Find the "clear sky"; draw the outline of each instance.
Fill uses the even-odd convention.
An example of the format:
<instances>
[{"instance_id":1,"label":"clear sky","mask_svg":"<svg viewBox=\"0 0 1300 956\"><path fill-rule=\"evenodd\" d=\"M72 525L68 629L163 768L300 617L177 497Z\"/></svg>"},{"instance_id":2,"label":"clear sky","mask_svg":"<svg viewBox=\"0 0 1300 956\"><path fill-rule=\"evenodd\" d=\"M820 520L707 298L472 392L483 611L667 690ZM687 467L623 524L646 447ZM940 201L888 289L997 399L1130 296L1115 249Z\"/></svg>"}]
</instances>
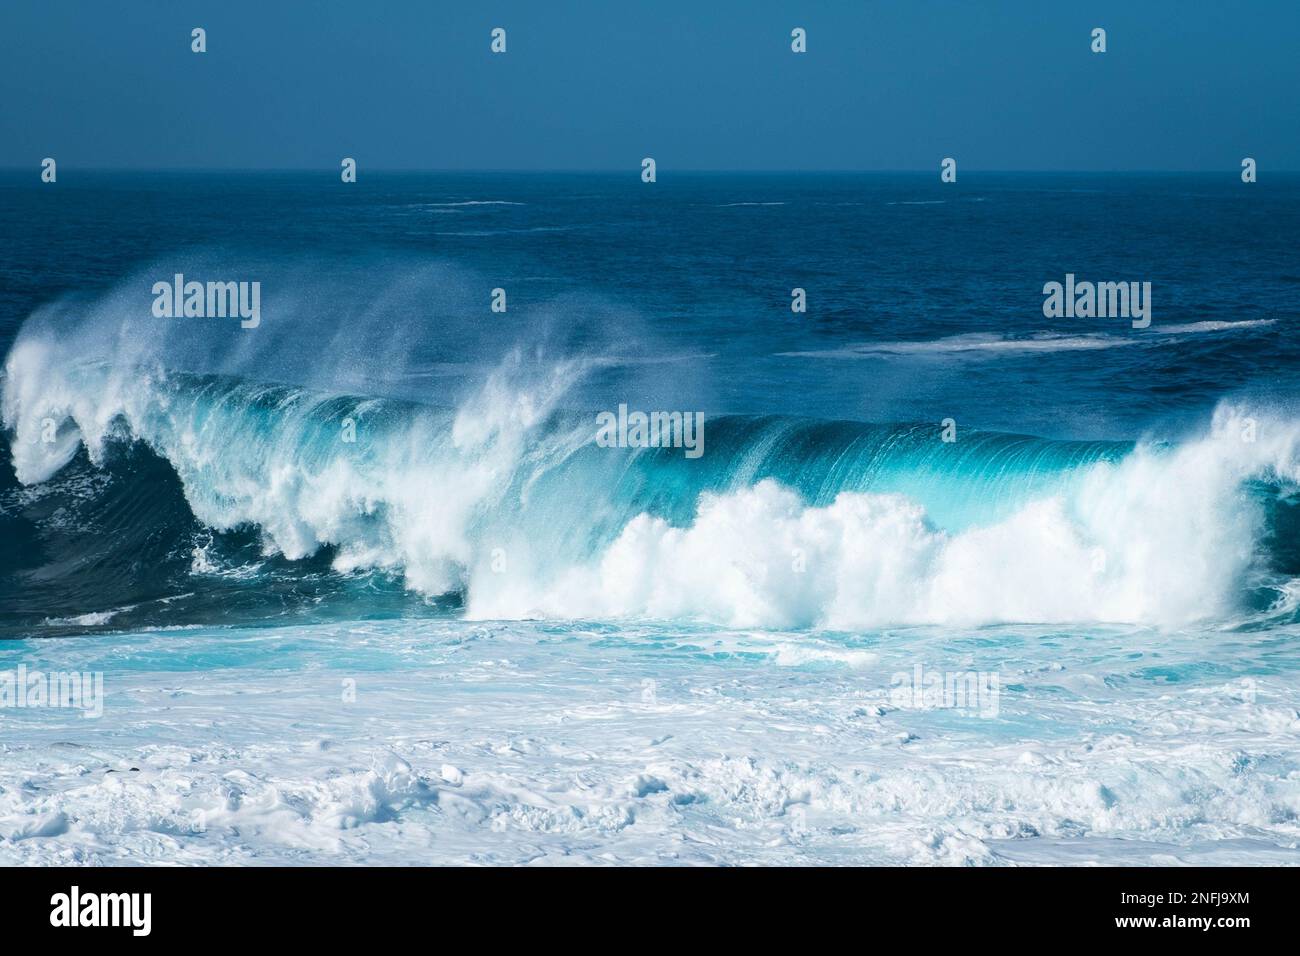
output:
<instances>
[{"instance_id":1,"label":"clear sky","mask_svg":"<svg viewBox=\"0 0 1300 956\"><path fill-rule=\"evenodd\" d=\"M48 155L70 168L336 168L349 155L367 169L638 169L642 156L654 156L662 170L934 169L944 156L956 156L963 170L1222 170L1252 155L1264 170L1300 170L1300 0L1122 0L1116 3L1057 0L665 0L364 0L0 0L0 167L36 166ZM507 30L507 53L495 56L488 48L493 27ZM209 52L191 53L190 30L205 27ZM790 31L806 28L808 53L791 53ZM1090 52L1092 28L1107 29L1107 53Z\"/></svg>"}]
</instances>

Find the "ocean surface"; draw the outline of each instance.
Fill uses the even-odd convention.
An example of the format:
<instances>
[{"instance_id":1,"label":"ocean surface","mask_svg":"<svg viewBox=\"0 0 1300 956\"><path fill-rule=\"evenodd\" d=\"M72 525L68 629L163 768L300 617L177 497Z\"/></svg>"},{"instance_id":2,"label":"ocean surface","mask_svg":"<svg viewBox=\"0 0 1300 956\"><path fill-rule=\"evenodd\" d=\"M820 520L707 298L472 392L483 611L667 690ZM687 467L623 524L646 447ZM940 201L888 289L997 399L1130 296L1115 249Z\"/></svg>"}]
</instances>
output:
<instances>
[{"instance_id":1,"label":"ocean surface","mask_svg":"<svg viewBox=\"0 0 1300 956\"><path fill-rule=\"evenodd\" d=\"M1300 862L1300 176L1130 174L866 174L599 174L363 174L351 185L331 173L85 173L63 168L52 186L30 171L0 176L0 673L102 675L101 714L74 707L0 705L0 863L635 863L1194 864ZM1122 317L1046 317L1044 284L1074 281L1151 283L1149 327ZM230 316L158 316L154 284L184 281L260 283L256 328ZM599 441L599 421L641 411L703 416L697 448Z\"/></svg>"}]
</instances>

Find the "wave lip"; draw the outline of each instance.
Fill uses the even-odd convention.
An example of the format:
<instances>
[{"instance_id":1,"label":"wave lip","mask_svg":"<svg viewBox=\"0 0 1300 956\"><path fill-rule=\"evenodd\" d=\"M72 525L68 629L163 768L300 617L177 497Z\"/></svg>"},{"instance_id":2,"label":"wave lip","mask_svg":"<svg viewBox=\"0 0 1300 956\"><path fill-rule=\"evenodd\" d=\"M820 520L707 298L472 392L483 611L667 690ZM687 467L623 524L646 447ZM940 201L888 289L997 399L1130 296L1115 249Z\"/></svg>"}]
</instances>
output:
<instances>
[{"instance_id":1,"label":"wave lip","mask_svg":"<svg viewBox=\"0 0 1300 956\"><path fill-rule=\"evenodd\" d=\"M1054 491L1026 499L1006 518L956 531L939 529L921 505L901 494L841 492L827 505L809 505L796 493L770 479L733 492L703 495L693 521L681 527L643 513L597 559L556 576L539 589L529 580L488 581L485 590L471 593L468 612L475 617L570 615L705 619L736 627L860 629L894 625L978 625L996 623L1142 623L1166 627L1232 615L1242 582L1254 564L1261 517L1254 503L1238 494L1241 480L1258 469L1236 458L1226 439L1209 439L1174 450L1139 448L1118 462L1101 461L1085 466ZM1295 435L1290 435L1284 459L1293 463Z\"/></svg>"}]
</instances>

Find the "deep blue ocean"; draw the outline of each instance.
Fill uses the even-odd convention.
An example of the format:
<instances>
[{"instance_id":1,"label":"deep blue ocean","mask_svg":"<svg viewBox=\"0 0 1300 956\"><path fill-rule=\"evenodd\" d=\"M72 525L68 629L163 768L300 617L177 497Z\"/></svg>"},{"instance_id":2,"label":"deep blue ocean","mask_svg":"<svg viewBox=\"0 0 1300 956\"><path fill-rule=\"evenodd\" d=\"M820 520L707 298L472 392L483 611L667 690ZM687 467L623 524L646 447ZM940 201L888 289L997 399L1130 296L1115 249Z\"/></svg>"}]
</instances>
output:
<instances>
[{"instance_id":1,"label":"deep blue ocean","mask_svg":"<svg viewBox=\"0 0 1300 956\"><path fill-rule=\"evenodd\" d=\"M1295 862L1300 817L1297 610L1300 605L1299 175L1093 174L821 174L531 174L301 173L80 173L65 168L54 186L29 171L0 173L0 648L0 662L106 673L105 734L71 752L71 718L8 714L7 758L32 786L0 787L0 828L16 860L874 862ZM1075 281L1150 283L1149 326L1121 317L1047 317L1044 284ZM184 280L260 284L257 327L230 316L160 317L154 286ZM702 416L702 448L604 446L596 423L623 410ZM994 676L978 718L891 698L896 676L922 669ZM118 763L143 775L85 790L77 780ZM337 686L361 675L362 695L340 710Z\"/></svg>"}]
</instances>

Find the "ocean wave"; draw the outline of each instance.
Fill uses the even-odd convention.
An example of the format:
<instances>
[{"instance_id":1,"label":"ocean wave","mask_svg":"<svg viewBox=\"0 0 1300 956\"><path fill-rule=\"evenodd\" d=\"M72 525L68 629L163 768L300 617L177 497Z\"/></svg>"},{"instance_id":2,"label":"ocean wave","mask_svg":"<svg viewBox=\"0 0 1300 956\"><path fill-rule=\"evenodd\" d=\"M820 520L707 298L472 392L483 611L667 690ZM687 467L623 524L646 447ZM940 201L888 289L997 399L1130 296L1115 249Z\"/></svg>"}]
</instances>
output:
<instances>
[{"instance_id":1,"label":"ocean wave","mask_svg":"<svg viewBox=\"0 0 1300 956\"><path fill-rule=\"evenodd\" d=\"M587 371L582 360L538 364L515 351L456 409L316 391L300 387L85 359L73 341L49 332L21 336L7 357L1 409L16 477L26 486L51 481L84 450L93 466L113 472L119 497L150 473L113 450L143 446L175 475L192 523L227 535L253 528L262 552L292 564L325 555L333 574L383 571L422 595L455 594L469 618L642 618L694 620L749 627L849 629L901 624L1099 621L1175 625L1194 620L1231 620L1272 593L1298 572L1290 505L1300 474L1300 425L1224 406L1205 434L1177 445L1060 441L968 430L946 443L940 424L877 425L768 416L709 417L704 457L692 461L673 448L611 449L595 445L595 416L564 407L569 388ZM215 564L205 543L188 554L194 578L214 577ZM138 522L151 517L127 501L119 508ZM236 578L254 564L244 554L231 570Z\"/></svg>"}]
</instances>

